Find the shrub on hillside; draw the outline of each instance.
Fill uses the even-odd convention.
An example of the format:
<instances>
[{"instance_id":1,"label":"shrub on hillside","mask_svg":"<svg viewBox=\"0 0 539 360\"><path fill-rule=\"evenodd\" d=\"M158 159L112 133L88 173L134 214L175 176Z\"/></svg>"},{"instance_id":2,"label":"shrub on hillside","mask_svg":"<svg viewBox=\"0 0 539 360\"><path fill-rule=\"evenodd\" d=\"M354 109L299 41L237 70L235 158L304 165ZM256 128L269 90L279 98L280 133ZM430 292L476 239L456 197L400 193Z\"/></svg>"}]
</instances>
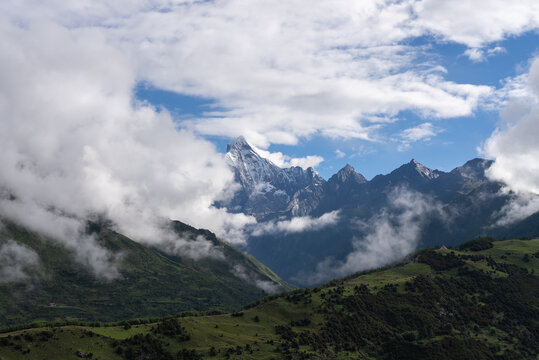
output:
<instances>
[{"instance_id":1,"label":"shrub on hillside","mask_svg":"<svg viewBox=\"0 0 539 360\"><path fill-rule=\"evenodd\" d=\"M493 247L493 241L495 241L495 239L491 237L478 237L459 245L458 249L462 251L478 251L485 250L489 249Z\"/></svg>"}]
</instances>

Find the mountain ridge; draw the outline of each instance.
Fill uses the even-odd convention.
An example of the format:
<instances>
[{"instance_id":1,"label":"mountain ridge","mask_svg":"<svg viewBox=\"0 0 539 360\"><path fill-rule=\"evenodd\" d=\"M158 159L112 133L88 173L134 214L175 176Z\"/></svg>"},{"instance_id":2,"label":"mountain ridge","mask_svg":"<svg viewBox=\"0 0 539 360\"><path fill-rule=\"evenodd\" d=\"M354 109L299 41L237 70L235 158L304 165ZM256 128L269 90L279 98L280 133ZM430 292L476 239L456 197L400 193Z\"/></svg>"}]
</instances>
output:
<instances>
[{"instance_id":1,"label":"mountain ridge","mask_svg":"<svg viewBox=\"0 0 539 360\"><path fill-rule=\"evenodd\" d=\"M338 212L338 221L326 227L294 233L275 233L270 235L250 236L243 249L259 259L287 281L300 285L311 285L306 276L320 271L318 267L329 262L336 265L344 263L349 255L364 247L371 234L376 233L376 222L383 222L397 249L403 241L413 244L413 248L446 245L455 245L455 239L466 239L484 235L503 236L518 235L506 227L496 225L504 207L511 202L513 194L501 191L503 184L489 179L486 172L494 161L485 159L475 158L447 172L430 168L413 159L388 173L377 175L368 180L348 164L327 180L320 180L316 186L309 185L295 190L293 194L287 193L287 197L280 206L260 212L255 211L272 200L260 192L251 198L250 208L238 206L235 211L254 215L260 223L290 220L296 217L317 219L331 212ZM539 236L539 226L533 218L513 224L528 236ZM278 182L270 181L266 186L272 186L273 192L282 191ZM412 235L400 235L407 228L416 229ZM249 189L241 187L240 196L249 196Z\"/></svg>"},{"instance_id":2,"label":"mountain ridge","mask_svg":"<svg viewBox=\"0 0 539 360\"><path fill-rule=\"evenodd\" d=\"M146 246L130 239L100 224L89 223L88 230L104 248L122 254L118 265L120 277L114 280L99 280L81 264L75 262L73 254L61 245L5 219L0 234L0 248L7 243L37 253L39 265L24 281L0 282L0 325L5 326L11 324L33 321L71 318L87 321L120 320L137 317L151 317L177 314L182 311L231 310L273 292L291 288L270 270L253 258L219 239L208 230L200 230L177 221L170 223L173 230L185 237L202 236L221 250L222 259L205 258L194 260L185 256L173 255L157 247Z\"/></svg>"},{"instance_id":3,"label":"mountain ridge","mask_svg":"<svg viewBox=\"0 0 539 360\"><path fill-rule=\"evenodd\" d=\"M447 183L449 180L462 183L473 181L490 182L485 175L485 171L492 164L491 160L476 158L448 172L431 169L414 159L404 164L387 174L379 174L368 180L348 163L326 181L311 167L304 169L297 167L281 168L258 154L248 143L244 136L233 139L228 145L225 158L235 174L236 181L241 185L241 189L230 203L218 205L226 207L233 212L243 212L263 220L283 216L291 216L320 215L325 212L337 209L342 202L357 202L359 197L363 197L374 192L383 193L387 187L401 185L424 191L428 187L435 183Z\"/></svg>"}]
</instances>

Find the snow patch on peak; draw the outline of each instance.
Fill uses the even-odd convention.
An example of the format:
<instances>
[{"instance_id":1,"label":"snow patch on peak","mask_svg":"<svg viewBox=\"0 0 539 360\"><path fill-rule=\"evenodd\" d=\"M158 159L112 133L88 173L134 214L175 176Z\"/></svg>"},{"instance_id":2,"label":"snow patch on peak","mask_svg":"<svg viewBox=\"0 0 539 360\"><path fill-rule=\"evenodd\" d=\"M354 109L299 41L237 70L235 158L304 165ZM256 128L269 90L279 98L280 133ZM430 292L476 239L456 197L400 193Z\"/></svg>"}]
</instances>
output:
<instances>
[{"instance_id":1,"label":"snow patch on peak","mask_svg":"<svg viewBox=\"0 0 539 360\"><path fill-rule=\"evenodd\" d=\"M350 165L346 164L342 169L338 171L338 173L332 176L332 182L333 182L337 181L341 183L345 183L351 179L356 182L359 183L367 182L367 181L362 174L357 173L355 169Z\"/></svg>"},{"instance_id":2,"label":"snow patch on peak","mask_svg":"<svg viewBox=\"0 0 539 360\"><path fill-rule=\"evenodd\" d=\"M467 162L462 166L455 168L451 173L457 173L461 175L465 179L470 180L481 181L485 181L486 177L485 173L490 167L493 163L493 160L488 160L477 158L474 159Z\"/></svg>"},{"instance_id":3,"label":"snow patch on peak","mask_svg":"<svg viewBox=\"0 0 539 360\"><path fill-rule=\"evenodd\" d=\"M291 200L296 193L310 189L311 193L316 188L321 188L325 182L313 168L304 169L297 166L282 168L257 153L247 142L244 137L238 137L228 144L225 158L229 166L234 170L236 181L241 185L242 189L231 202L224 205L230 208L241 208L244 213L262 215L273 212L286 210Z\"/></svg>"},{"instance_id":4,"label":"snow patch on peak","mask_svg":"<svg viewBox=\"0 0 539 360\"><path fill-rule=\"evenodd\" d=\"M252 150L252 148L251 147L243 136L240 136L236 138L231 140L227 146L227 153L233 150L239 150L243 149L248 150Z\"/></svg>"},{"instance_id":5,"label":"snow patch on peak","mask_svg":"<svg viewBox=\"0 0 539 360\"><path fill-rule=\"evenodd\" d=\"M410 163L421 176L430 179L434 179L438 177L439 177L439 172L435 170L433 170L420 163L414 159L413 158L410 162Z\"/></svg>"}]
</instances>

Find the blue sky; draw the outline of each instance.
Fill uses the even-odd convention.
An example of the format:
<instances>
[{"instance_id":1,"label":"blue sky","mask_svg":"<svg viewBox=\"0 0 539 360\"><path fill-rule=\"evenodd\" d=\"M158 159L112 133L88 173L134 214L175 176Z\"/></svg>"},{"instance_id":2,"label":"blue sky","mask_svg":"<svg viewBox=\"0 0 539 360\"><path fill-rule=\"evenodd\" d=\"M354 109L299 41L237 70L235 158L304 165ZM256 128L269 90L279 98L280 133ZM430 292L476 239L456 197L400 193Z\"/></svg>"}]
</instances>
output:
<instances>
[{"instance_id":1,"label":"blue sky","mask_svg":"<svg viewBox=\"0 0 539 360\"><path fill-rule=\"evenodd\" d=\"M324 178L328 178L345 165L350 164L369 179L378 174L386 173L407 162L413 158L432 168L448 171L476 157L481 157L480 149L496 128L499 121L499 108L489 108L478 105L471 115L445 118L430 117L413 110L400 111L395 117L400 120L383 126L378 133L382 138L377 141L369 141L358 139L333 138L316 134L298 138L298 143L293 145L272 144L266 149L272 152L279 152L294 158L316 155L322 156L325 160L315 167ZM416 59L416 63L432 60L445 68L444 79L461 84L487 85L498 89L503 88L506 79L510 79L528 71L530 60L537 54L539 47L539 35L534 30L491 44L491 48L499 47L504 49L480 61L474 61L464 54L468 47L453 42L439 41L430 35L406 41L409 44L428 48L427 53ZM193 96L159 89L146 83L139 83L135 92L137 99L147 101L158 108L166 108L180 125L187 119L196 120L204 119L206 113L218 110L226 110L219 106L218 101L208 97ZM420 125L426 122L431 123L437 134L414 142L404 149L396 139L403 130ZM229 140L228 136L207 135L204 137L214 143L219 151L223 153Z\"/></svg>"}]
</instances>

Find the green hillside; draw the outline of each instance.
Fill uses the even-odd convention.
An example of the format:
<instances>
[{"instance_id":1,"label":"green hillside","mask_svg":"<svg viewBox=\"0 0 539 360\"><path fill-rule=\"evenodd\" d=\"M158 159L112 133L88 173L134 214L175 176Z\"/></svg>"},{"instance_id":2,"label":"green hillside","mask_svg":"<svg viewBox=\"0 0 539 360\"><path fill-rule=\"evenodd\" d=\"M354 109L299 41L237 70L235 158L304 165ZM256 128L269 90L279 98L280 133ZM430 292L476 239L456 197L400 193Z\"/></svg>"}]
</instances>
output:
<instances>
[{"instance_id":1,"label":"green hillside","mask_svg":"<svg viewBox=\"0 0 539 360\"><path fill-rule=\"evenodd\" d=\"M194 261L187 258L169 256L155 249L144 246L103 226L90 224L88 231L94 234L101 245L116 252L122 252L123 256L120 267L121 278L113 281L96 280L84 267L75 263L72 255L65 248L4 220L4 226L0 231L0 245L9 239L34 250L39 256L41 265L31 282L11 283L0 282L0 327L28 322L73 319L88 321L113 321L125 319L167 316L190 310L202 311L213 310L231 311L266 295L255 281L273 284L276 289L291 289L260 262L218 239L209 231L196 229L179 222L173 222L174 230L182 234L202 235L222 249L226 259L205 259ZM231 271L239 266L250 278L240 278Z\"/></svg>"},{"instance_id":2,"label":"green hillside","mask_svg":"<svg viewBox=\"0 0 539 360\"><path fill-rule=\"evenodd\" d=\"M493 242L486 238L463 244L458 249L427 249L414 254L401 263L374 271L360 273L316 288L303 289L268 297L247 307L243 311L224 315L178 317L151 323L134 322L105 326L77 326L45 327L0 334L0 359L73 359L82 358L105 359L376 359L536 359L539 342L539 240L513 240Z\"/></svg>"}]
</instances>

